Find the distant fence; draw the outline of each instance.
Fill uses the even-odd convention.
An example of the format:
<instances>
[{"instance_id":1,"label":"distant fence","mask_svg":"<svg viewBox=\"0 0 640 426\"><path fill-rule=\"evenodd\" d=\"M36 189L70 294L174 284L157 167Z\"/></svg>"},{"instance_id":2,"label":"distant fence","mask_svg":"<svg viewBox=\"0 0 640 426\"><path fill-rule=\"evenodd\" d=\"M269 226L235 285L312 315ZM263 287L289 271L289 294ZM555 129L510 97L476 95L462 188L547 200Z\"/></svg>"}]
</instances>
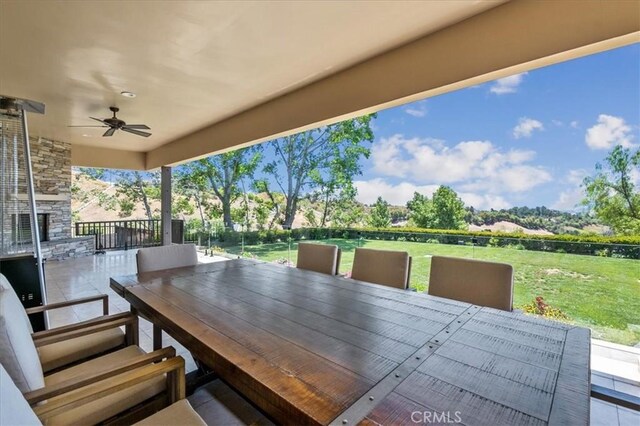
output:
<instances>
[{"instance_id":1,"label":"distant fence","mask_svg":"<svg viewBox=\"0 0 640 426\"><path fill-rule=\"evenodd\" d=\"M162 240L161 220L157 219L151 220L130 220L110 221L76 222L73 229L75 236L95 236L95 242L96 251L113 250L123 250L160 245ZM184 224L182 220L172 220L172 241L176 243L183 243L183 236Z\"/></svg>"},{"instance_id":2,"label":"distant fence","mask_svg":"<svg viewBox=\"0 0 640 426\"><path fill-rule=\"evenodd\" d=\"M417 230L405 231L398 229L389 230L320 228L298 228L290 231L279 230L240 232L233 231L195 232L187 234L185 240L204 246L218 246L222 248L243 245L251 245L303 240L320 240L334 238L354 240L373 240L402 241L473 246L480 247L504 247L525 250L586 255L640 259L640 244L628 243L623 236L620 241L608 241L604 238L593 237L595 241L579 241L579 237L557 236L513 235L481 233L429 230Z\"/></svg>"}]
</instances>

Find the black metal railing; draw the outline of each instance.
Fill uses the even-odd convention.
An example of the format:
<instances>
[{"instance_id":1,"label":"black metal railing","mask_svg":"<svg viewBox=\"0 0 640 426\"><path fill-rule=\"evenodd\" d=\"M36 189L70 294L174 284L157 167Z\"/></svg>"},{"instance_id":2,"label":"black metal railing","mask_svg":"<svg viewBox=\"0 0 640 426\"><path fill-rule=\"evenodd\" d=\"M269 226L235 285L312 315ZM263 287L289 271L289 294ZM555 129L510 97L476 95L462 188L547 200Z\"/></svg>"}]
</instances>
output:
<instances>
[{"instance_id":1,"label":"black metal railing","mask_svg":"<svg viewBox=\"0 0 640 426\"><path fill-rule=\"evenodd\" d=\"M157 219L151 220L132 220L110 221L80 222L75 222L75 236L85 236L94 235L96 240L95 248L97 252L102 251L116 249L122 250L159 245L161 244L161 221Z\"/></svg>"}]
</instances>

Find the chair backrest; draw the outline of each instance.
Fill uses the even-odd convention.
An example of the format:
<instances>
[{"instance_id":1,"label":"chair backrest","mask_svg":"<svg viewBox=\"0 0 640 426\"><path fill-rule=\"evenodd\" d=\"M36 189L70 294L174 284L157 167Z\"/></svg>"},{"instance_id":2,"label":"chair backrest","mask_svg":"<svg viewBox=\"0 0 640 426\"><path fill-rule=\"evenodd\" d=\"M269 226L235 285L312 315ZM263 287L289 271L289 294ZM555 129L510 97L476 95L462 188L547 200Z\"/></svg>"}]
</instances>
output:
<instances>
[{"instance_id":1,"label":"chair backrest","mask_svg":"<svg viewBox=\"0 0 640 426\"><path fill-rule=\"evenodd\" d=\"M351 276L352 279L374 283L407 290L410 279L411 258L407 252L356 248Z\"/></svg>"},{"instance_id":2,"label":"chair backrest","mask_svg":"<svg viewBox=\"0 0 640 426\"><path fill-rule=\"evenodd\" d=\"M16 297L19 301L19 299L16 292L15 294L15 290L11 285L4 275L0 274L0 292L5 291L12 292ZM25 310L24 309L22 310L23 314L22 316L31 334L33 331L31 323Z\"/></svg>"},{"instance_id":3,"label":"chair backrest","mask_svg":"<svg viewBox=\"0 0 640 426\"><path fill-rule=\"evenodd\" d=\"M508 311L512 311L513 291L513 267L508 264L489 262L468 259L436 256L432 256L428 294Z\"/></svg>"},{"instance_id":4,"label":"chair backrest","mask_svg":"<svg viewBox=\"0 0 640 426\"><path fill-rule=\"evenodd\" d=\"M15 384L23 393L44 387L44 377L40 360L28 326L28 321L24 321L25 311L14 291L0 291L0 361Z\"/></svg>"},{"instance_id":5,"label":"chair backrest","mask_svg":"<svg viewBox=\"0 0 640 426\"><path fill-rule=\"evenodd\" d=\"M4 367L0 363L0 425L10 425L14 426L29 425L40 425L42 424L31 408L21 392L16 386Z\"/></svg>"},{"instance_id":6,"label":"chair backrest","mask_svg":"<svg viewBox=\"0 0 640 426\"><path fill-rule=\"evenodd\" d=\"M335 245L318 244L308 243L298 243L297 268L333 275L337 275L339 266L340 249Z\"/></svg>"},{"instance_id":7,"label":"chair backrest","mask_svg":"<svg viewBox=\"0 0 640 426\"><path fill-rule=\"evenodd\" d=\"M139 249L136 255L137 267L138 273L155 271L174 268L197 265L198 261L196 248L194 244L176 244L172 245L144 248Z\"/></svg>"}]
</instances>

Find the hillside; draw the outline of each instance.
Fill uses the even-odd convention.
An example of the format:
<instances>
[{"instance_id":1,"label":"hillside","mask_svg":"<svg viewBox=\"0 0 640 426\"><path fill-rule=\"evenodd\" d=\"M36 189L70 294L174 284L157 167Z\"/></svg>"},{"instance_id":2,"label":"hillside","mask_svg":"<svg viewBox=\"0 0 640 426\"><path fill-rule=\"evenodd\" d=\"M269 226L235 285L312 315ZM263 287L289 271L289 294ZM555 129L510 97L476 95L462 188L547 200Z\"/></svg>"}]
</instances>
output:
<instances>
[{"instance_id":1,"label":"hillside","mask_svg":"<svg viewBox=\"0 0 640 426\"><path fill-rule=\"evenodd\" d=\"M544 207L533 208L518 207L512 209L496 211L478 211L468 208L467 219L471 231L489 230L495 232L514 232L535 235L548 235L562 233L578 234L583 233L608 234L610 230L590 217L548 209ZM75 221L108 221L147 218L142 202L134 205L129 214L123 214L116 200L116 189L113 183L92 178L74 169L72 177L72 209ZM322 207L319 203L301 199L299 210L294 223L294 228L309 226L308 218L313 215L319 222L321 215ZM390 206L393 227L400 227L408 225L408 212L405 206ZM181 212L175 216L186 221L199 221L200 217L194 200L188 200L190 213ZM150 207L155 217L160 215L160 200L150 200ZM254 209L257 205L256 201L248 200L249 208ZM267 199L266 194L254 194L254 198ZM232 207L240 208L242 203L239 199ZM367 215L370 206L360 205ZM220 205L215 200L213 205Z\"/></svg>"}]
</instances>

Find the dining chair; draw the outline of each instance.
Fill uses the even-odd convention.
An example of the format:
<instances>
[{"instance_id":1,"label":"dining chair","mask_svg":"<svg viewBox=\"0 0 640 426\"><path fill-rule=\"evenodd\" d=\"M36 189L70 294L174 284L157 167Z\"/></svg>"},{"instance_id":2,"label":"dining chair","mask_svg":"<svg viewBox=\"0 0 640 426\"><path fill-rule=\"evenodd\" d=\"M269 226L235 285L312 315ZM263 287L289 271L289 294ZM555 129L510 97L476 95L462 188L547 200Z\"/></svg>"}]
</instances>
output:
<instances>
[{"instance_id":1,"label":"dining chair","mask_svg":"<svg viewBox=\"0 0 640 426\"><path fill-rule=\"evenodd\" d=\"M305 243L298 243L298 250L296 268L332 275L338 274L341 251L336 245Z\"/></svg>"},{"instance_id":2,"label":"dining chair","mask_svg":"<svg viewBox=\"0 0 640 426\"><path fill-rule=\"evenodd\" d=\"M120 375L140 366L149 366L175 357L175 348L165 348L148 354L136 345L131 345L124 348L46 375L44 374L37 347L61 338L60 334L50 333L41 338L36 337L37 333L32 336L21 307L10 292L2 291L0 295L0 362L15 385L23 394L40 419L47 419L42 423L53 424L93 424L101 422L130 409L137 408L142 404L149 410L154 410L175 392L175 383L180 375L184 375L184 359L181 365L176 361L163 365L175 367L171 370L163 369L161 374L154 375L145 370L145 374L136 375L131 387L124 389L116 388L112 394L98 393L83 405L67 404L68 399L82 400L82 396L97 388L102 388L97 382L110 376L115 380L121 379ZM137 409L125 417L136 419L142 411ZM100 329L103 324L97 324L95 328ZM125 313L130 317L136 318L129 313ZM68 405L68 409L59 408Z\"/></svg>"},{"instance_id":3,"label":"dining chair","mask_svg":"<svg viewBox=\"0 0 640 426\"><path fill-rule=\"evenodd\" d=\"M427 294L508 311L512 311L513 299L513 266L506 264L468 259L439 256L432 256L431 261L431 266L428 290Z\"/></svg>"},{"instance_id":4,"label":"dining chair","mask_svg":"<svg viewBox=\"0 0 640 426\"><path fill-rule=\"evenodd\" d=\"M370 249L360 248L356 248L351 276L352 279L389 286L402 289L407 289L409 284L412 259L407 252Z\"/></svg>"},{"instance_id":5,"label":"dining chair","mask_svg":"<svg viewBox=\"0 0 640 426\"><path fill-rule=\"evenodd\" d=\"M139 249L136 255L137 269L138 273L155 271L196 265L198 262L196 246L193 244L172 244L174 245L143 248Z\"/></svg>"},{"instance_id":6,"label":"dining chair","mask_svg":"<svg viewBox=\"0 0 640 426\"><path fill-rule=\"evenodd\" d=\"M137 318L128 314L109 315L108 295L103 294L30 308L24 309L15 291L4 275L0 274L0 293L6 293L7 297L16 308L16 315L13 320L24 322L32 338L38 341L37 349L43 372L47 373L102 354L119 349L138 342L138 327ZM92 302L102 302L104 315L90 320L54 328L45 331L34 333L27 315L54 310ZM124 324L125 331L120 330Z\"/></svg>"},{"instance_id":7,"label":"dining chair","mask_svg":"<svg viewBox=\"0 0 640 426\"><path fill-rule=\"evenodd\" d=\"M30 404L14 383L4 367L0 363L0 408L0 425L32 425L53 424L56 419L49 414L54 411L65 413L77 405L89 415L82 419L82 424L90 424L89 418L93 417L90 411L96 400L100 400L97 393L105 393L110 396L118 393L117 387L131 388L134 384L135 378L143 374L159 376L171 374L184 367L184 361L180 356L170 359L137 367L123 373L117 372L107 375L88 384L79 383L75 390L64 390L57 398L47 400L47 404ZM138 426L171 425L202 426L207 425L184 397L184 375L179 375L176 381L174 390L169 400L175 399L176 401L139 422L134 424ZM54 410L46 405L55 405Z\"/></svg>"}]
</instances>

